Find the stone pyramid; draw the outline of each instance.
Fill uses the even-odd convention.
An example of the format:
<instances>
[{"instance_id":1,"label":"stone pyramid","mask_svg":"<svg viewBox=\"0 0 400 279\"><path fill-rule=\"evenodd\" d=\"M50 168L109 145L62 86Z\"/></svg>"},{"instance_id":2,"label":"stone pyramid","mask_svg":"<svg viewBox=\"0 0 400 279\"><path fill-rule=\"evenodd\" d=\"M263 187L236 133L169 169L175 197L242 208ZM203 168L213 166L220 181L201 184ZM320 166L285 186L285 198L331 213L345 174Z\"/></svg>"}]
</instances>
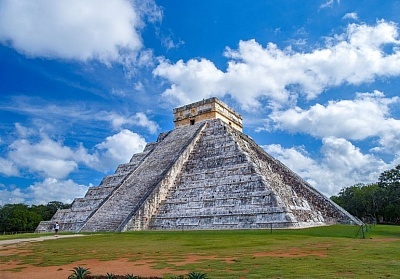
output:
<instances>
[{"instance_id":1,"label":"stone pyramid","mask_svg":"<svg viewBox=\"0 0 400 279\"><path fill-rule=\"evenodd\" d=\"M91 187L83 198L75 199L70 209L58 210L51 220L41 222L37 228L38 232L51 230L55 221L59 222L61 231L85 232L108 231L200 229L247 229L270 228L300 228L340 223L351 224L361 224L361 222L314 188L279 161L268 154L249 137L242 133L242 120L240 115L215 97L174 109L175 130L160 134L156 142L148 144L142 153L134 154L130 162L119 166L114 174L105 177L99 186Z\"/></svg>"}]
</instances>

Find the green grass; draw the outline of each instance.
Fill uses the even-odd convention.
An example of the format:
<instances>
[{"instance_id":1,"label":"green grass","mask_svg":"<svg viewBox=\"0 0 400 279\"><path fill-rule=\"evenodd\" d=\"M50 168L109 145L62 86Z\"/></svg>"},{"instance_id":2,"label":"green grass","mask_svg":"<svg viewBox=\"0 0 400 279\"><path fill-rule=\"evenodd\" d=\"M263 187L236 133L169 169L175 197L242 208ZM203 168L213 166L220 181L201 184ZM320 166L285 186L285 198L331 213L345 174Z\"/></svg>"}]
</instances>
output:
<instances>
[{"instance_id":1,"label":"green grass","mask_svg":"<svg viewBox=\"0 0 400 279\"><path fill-rule=\"evenodd\" d=\"M297 230L258 230L223 231L180 231L166 232L154 231L119 233L95 234L90 236L32 243L21 246L21 253L0 257L0 261L7 262L15 260L25 264L41 266L61 265L87 259L112 260L123 258L133 261L147 260L152 262L152 268L158 269L167 268L177 271L194 271L206 273L209 278L367 278L400 278L400 227L378 225L369 229L365 234L365 239L361 238L359 227L338 225ZM187 262L188 257L195 257L195 261Z\"/></svg>"}]
</instances>

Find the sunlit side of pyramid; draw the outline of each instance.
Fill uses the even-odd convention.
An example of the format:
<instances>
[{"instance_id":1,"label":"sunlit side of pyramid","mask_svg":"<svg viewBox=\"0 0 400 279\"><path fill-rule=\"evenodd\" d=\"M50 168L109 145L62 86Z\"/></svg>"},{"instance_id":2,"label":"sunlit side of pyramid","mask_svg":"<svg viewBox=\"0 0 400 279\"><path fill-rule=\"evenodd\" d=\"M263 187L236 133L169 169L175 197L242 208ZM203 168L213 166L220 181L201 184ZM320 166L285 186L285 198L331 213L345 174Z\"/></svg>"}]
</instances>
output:
<instances>
[{"instance_id":1,"label":"sunlit side of pyramid","mask_svg":"<svg viewBox=\"0 0 400 279\"><path fill-rule=\"evenodd\" d=\"M175 130L160 134L156 142L148 144L142 153L134 154L130 162L119 166L114 174L105 177L99 186L90 188L84 198L75 199L70 209L57 211L52 220L41 222L36 231L51 231L55 221L59 222L62 231L84 232L107 231L197 229L246 229L269 228L299 228L340 223L351 224L362 223L315 189L283 164L268 154L250 138L242 133L242 120L240 115L215 97L174 109Z\"/></svg>"}]
</instances>

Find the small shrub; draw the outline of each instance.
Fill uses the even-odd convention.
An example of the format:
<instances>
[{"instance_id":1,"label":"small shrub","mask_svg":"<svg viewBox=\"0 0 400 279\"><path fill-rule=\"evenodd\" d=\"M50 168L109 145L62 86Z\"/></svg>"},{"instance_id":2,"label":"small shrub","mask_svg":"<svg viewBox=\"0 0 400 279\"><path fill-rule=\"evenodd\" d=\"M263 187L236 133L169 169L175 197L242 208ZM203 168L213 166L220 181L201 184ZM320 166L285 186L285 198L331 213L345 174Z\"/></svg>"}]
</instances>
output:
<instances>
[{"instance_id":1,"label":"small shrub","mask_svg":"<svg viewBox=\"0 0 400 279\"><path fill-rule=\"evenodd\" d=\"M68 278L69 279L85 279L87 275L91 274L90 273L89 269L85 268L78 266L80 267L74 267L74 269L70 271L73 271L73 275L72 273Z\"/></svg>"},{"instance_id":2,"label":"small shrub","mask_svg":"<svg viewBox=\"0 0 400 279\"><path fill-rule=\"evenodd\" d=\"M188 277L188 279L207 279L207 278L206 274L202 273L195 272L191 272L187 275Z\"/></svg>"}]
</instances>

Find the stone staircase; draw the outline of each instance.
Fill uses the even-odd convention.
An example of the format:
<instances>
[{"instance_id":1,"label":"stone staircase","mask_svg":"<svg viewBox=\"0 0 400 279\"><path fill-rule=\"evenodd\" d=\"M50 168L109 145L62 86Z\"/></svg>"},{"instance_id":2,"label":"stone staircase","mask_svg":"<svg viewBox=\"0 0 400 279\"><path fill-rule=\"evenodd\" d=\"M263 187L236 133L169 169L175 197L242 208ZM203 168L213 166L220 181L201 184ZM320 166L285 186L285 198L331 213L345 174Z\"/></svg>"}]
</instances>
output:
<instances>
[{"instance_id":1,"label":"stone staircase","mask_svg":"<svg viewBox=\"0 0 400 279\"><path fill-rule=\"evenodd\" d=\"M141 163L136 169L127 176L124 180L90 217L79 231L119 231L124 230L124 227L139 209L151 193L155 190L157 186L165 177L167 173L173 166L179 157L193 140L200 132L205 123L204 122L189 126L176 129L163 136L164 138L156 145L151 153Z\"/></svg>"},{"instance_id":2,"label":"stone staircase","mask_svg":"<svg viewBox=\"0 0 400 279\"><path fill-rule=\"evenodd\" d=\"M69 231L78 232L85 223L118 187L130 173L132 173L151 152L156 145L156 144L149 144L143 152L133 155L129 163L119 165L114 174L106 176L102 181L99 186L89 188L89 189L83 198L75 198L70 209L61 209L57 211L50 221L41 221L36 230L36 232L48 232L53 230L53 225L57 220L60 224L60 231Z\"/></svg>"},{"instance_id":3,"label":"stone staircase","mask_svg":"<svg viewBox=\"0 0 400 279\"><path fill-rule=\"evenodd\" d=\"M290 227L296 220L290 217L290 213L264 181L262 176L256 172L253 164L248 158L246 153L242 151L231 134L231 128L218 119L214 120L208 120L208 125L185 165L175 187L171 188L167 199L163 202L158 211L152 218L149 228L162 230L171 229L220 229L243 228L260 228L273 226L280 227Z\"/></svg>"},{"instance_id":4,"label":"stone staircase","mask_svg":"<svg viewBox=\"0 0 400 279\"><path fill-rule=\"evenodd\" d=\"M340 215L335 208L323 208L320 204L330 207L330 202L321 194L315 190L281 163L271 157L248 137L219 120L209 120L201 138L197 143L184 166L175 186L170 188L166 198L161 204L156 214L152 216L148 229L163 230L190 229L219 229L307 227L327 224L333 221L345 223L356 222L347 214Z\"/></svg>"}]
</instances>

